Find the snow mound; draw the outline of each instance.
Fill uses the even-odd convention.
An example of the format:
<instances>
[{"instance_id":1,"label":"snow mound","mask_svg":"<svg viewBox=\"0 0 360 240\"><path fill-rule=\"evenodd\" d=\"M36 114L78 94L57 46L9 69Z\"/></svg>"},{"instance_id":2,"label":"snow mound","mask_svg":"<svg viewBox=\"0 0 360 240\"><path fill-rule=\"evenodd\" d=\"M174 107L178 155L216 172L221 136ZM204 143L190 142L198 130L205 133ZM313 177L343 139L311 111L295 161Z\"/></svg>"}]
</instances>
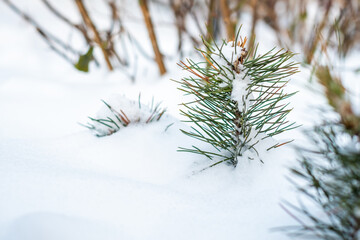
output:
<instances>
[{"instance_id":1,"label":"snow mound","mask_svg":"<svg viewBox=\"0 0 360 240\"><path fill-rule=\"evenodd\" d=\"M93 130L94 134L99 137L111 135L119 130L123 127L126 127L130 124L146 124L155 121L159 121L161 117L162 117L166 110L161 108L159 103L154 106L154 101L152 101L151 106L142 104L140 100L140 94L138 102L131 100L127 98L123 95L114 95L106 101L103 100L104 105L102 107L97 113L95 118L89 117L92 122L85 126L92 130Z\"/></svg>"}]
</instances>

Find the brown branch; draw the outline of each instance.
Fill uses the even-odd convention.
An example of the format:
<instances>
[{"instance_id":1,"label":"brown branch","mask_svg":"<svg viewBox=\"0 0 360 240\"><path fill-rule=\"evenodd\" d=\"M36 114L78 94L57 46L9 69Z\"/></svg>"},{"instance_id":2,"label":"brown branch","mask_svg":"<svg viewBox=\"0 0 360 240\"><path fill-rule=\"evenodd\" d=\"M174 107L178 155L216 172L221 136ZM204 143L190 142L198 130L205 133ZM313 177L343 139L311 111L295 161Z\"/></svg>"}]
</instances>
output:
<instances>
[{"instance_id":1,"label":"brown branch","mask_svg":"<svg viewBox=\"0 0 360 240\"><path fill-rule=\"evenodd\" d=\"M99 33L96 28L89 15L82 1L83 0L75 0L75 2L82 17L86 25L93 31L94 35L94 39L97 44L101 49L108 68L111 72L113 69L113 68L109 58L109 55L102 43Z\"/></svg>"},{"instance_id":2,"label":"brown branch","mask_svg":"<svg viewBox=\"0 0 360 240\"><path fill-rule=\"evenodd\" d=\"M151 18L147 2L147 0L139 0L139 4L141 8L146 26L148 31L149 37L151 41L155 56L155 59L158 65L159 70L161 75L165 74L166 73L166 69L164 64L163 62L162 55L159 49Z\"/></svg>"},{"instance_id":3,"label":"brown branch","mask_svg":"<svg viewBox=\"0 0 360 240\"><path fill-rule=\"evenodd\" d=\"M120 32L122 31L122 27L120 18L118 14L116 3L114 0L109 2L108 1L108 5L111 11L111 25L109 31L110 34L113 30L116 22L118 22L120 24L119 29L120 27Z\"/></svg>"},{"instance_id":4,"label":"brown branch","mask_svg":"<svg viewBox=\"0 0 360 240\"><path fill-rule=\"evenodd\" d=\"M214 32L215 24L216 19L217 21L216 6L216 0L210 0L209 6L208 9L208 15L206 25L207 29L206 38L206 42L211 43L211 39L214 38L215 38Z\"/></svg>"},{"instance_id":5,"label":"brown branch","mask_svg":"<svg viewBox=\"0 0 360 240\"><path fill-rule=\"evenodd\" d=\"M312 60L317 47L318 47L318 44L321 39L322 30L325 28L326 24L328 21L328 19L332 5L332 1L328 1L327 5L326 6L325 14L323 16L322 20L317 29L315 29L313 38L310 39L310 42L307 48L306 49L306 62L310 64Z\"/></svg>"},{"instance_id":6,"label":"brown branch","mask_svg":"<svg viewBox=\"0 0 360 240\"><path fill-rule=\"evenodd\" d=\"M180 1L170 1L170 5L172 9L173 13L175 17L175 25L177 29L178 39L178 50L181 54L182 52L182 40L183 32L185 32L185 20L186 12L185 14L182 10L182 2Z\"/></svg>"},{"instance_id":7,"label":"brown branch","mask_svg":"<svg viewBox=\"0 0 360 240\"><path fill-rule=\"evenodd\" d=\"M253 13L252 19L251 36L250 34L249 44L248 48L250 49L250 57L252 57L254 53L255 39L256 25L259 17L258 14L258 0L251 0L252 13Z\"/></svg>"},{"instance_id":8,"label":"brown branch","mask_svg":"<svg viewBox=\"0 0 360 240\"><path fill-rule=\"evenodd\" d=\"M115 48L114 36L118 34L120 35L126 32L122 24L121 18L120 18L115 0L113 0L108 2L108 5L110 9L111 13L111 24L109 29L106 33L107 48L110 55L110 56L114 56L118 61L121 64L126 66L128 63L126 60L126 58L124 59L120 57ZM117 22L118 24L118 30L114 31L117 32L117 33L113 34L116 24Z\"/></svg>"},{"instance_id":9,"label":"brown branch","mask_svg":"<svg viewBox=\"0 0 360 240\"><path fill-rule=\"evenodd\" d=\"M235 34L236 22L232 21L230 17L231 16L231 12L228 5L228 1L226 0L220 0L220 5L222 16L224 22L226 27L227 35L228 40L234 40L235 36Z\"/></svg>"}]
</instances>

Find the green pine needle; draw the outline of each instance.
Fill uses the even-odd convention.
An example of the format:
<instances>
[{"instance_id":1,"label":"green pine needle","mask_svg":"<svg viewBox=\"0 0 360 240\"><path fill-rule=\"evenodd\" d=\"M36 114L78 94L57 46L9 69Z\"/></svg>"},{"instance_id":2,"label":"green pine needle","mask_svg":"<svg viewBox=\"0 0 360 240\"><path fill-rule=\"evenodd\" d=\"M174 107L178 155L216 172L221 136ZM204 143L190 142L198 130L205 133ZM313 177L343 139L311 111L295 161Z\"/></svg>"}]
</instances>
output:
<instances>
[{"instance_id":1,"label":"green pine needle","mask_svg":"<svg viewBox=\"0 0 360 240\"><path fill-rule=\"evenodd\" d=\"M140 100L141 96L139 93L138 104L133 104L134 106L139 108L139 113L144 112L147 114L141 114L135 118L127 114L121 109L115 109L109 104L103 100L102 101L109 110L110 110L111 114L110 116L106 116L106 118L96 118L88 117L90 121L86 124L80 124L89 129L98 137L108 136L118 131L122 128L135 123L144 123L146 124L160 120L166 111L166 110L161 107L159 103L154 106L154 99L153 99L150 107L143 106Z\"/></svg>"},{"instance_id":2,"label":"green pine needle","mask_svg":"<svg viewBox=\"0 0 360 240\"><path fill-rule=\"evenodd\" d=\"M206 50L197 49L198 52L204 56L204 61L198 62L188 59L178 65L189 72L190 76L176 82L180 85L179 89L185 94L194 97L191 101L181 104L185 108L179 112L186 118L183 122L189 122L194 125L190 131L180 130L185 134L191 137L210 144L214 150L205 150L195 146L189 148L181 147L179 151L199 154L211 159L220 159L213 166L224 161L236 166L239 159L247 149L257 153L257 145L265 138L274 136L297 127L294 123L285 119L292 109L288 108L289 103L284 102L296 93L285 93L284 89L288 82L287 78L298 71L297 64L291 60L294 54L288 51L272 49L261 56L257 54L257 45L253 52L255 57L250 58L245 48L246 39L241 39L238 31L235 42L229 42L223 41L219 47L213 40L214 46L202 38ZM240 75L242 80L250 79L246 89L246 93L242 97L241 102L236 101L232 96L234 82ZM268 150L282 146L289 142L277 143L267 148ZM230 56L225 56L227 50L231 46L233 50Z\"/></svg>"}]
</instances>

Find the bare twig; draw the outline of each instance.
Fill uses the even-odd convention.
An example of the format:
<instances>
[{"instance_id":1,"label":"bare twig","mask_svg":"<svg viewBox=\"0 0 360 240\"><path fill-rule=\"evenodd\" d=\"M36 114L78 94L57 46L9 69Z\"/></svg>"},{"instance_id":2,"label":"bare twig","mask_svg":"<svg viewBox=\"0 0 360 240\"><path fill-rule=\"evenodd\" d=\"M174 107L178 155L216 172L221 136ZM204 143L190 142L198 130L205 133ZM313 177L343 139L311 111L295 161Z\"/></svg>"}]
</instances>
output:
<instances>
[{"instance_id":1,"label":"bare twig","mask_svg":"<svg viewBox=\"0 0 360 240\"><path fill-rule=\"evenodd\" d=\"M310 39L310 42L308 47L306 50L306 59L307 63L311 63L312 60L316 49L318 46L319 42L321 38L322 31L326 25L328 18L332 5L332 1L328 1L327 5L326 6L325 14L324 14L321 22L315 32L313 38Z\"/></svg>"},{"instance_id":2,"label":"bare twig","mask_svg":"<svg viewBox=\"0 0 360 240\"><path fill-rule=\"evenodd\" d=\"M215 0L210 0L208 8L208 15L206 25L207 28L206 41L210 43L212 38L215 38L214 34L216 22L217 21L216 6L217 1Z\"/></svg>"},{"instance_id":3,"label":"bare twig","mask_svg":"<svg viewBox=\"0 0 360 240\"><path fill-rule=\"evenodd\" d=\"M109 58L109 55L103 44L98 31L91 19L82 1L83 0L75 0L75 2L82 17L86 25L93 31L94 35L94 39L97 44L101 49L108 68L111 72L113 69L113 68Z\"/></svg>"},{"instance_id":4,"label":"bare twig","mask_svg":"<svg viewBox=\"0 0 360 240\"><path fill-rule=\"evenodd\" d=\"M66 16L61 13L47 0L42 0L42 1L44 4L54 15L67 24L71 27L76 29L81 32L85 39L88 44L91 45L92 40L91 39L88 35L88 34L85 28L82 24L76 24L70 21Z\"/></svg>"},{"instance_id":5,"label":"bare twig","mask_svg":"<svg viewBox=\"0 0 360 240\"><path fill-rule=\"evenodd\" d=\"M253 13L252 19L251 36L250 34L249 47L247 48L251 49L250 56L253 56L254 52L255 38L255 34L256 26L258 19L258 9L257 11L258 4L258 0L251 0L252 13Z\"/></svg>"},{"instance_id":6,"label":"bare twig","mask_svg":"<svg viewBox=\"0 0 360 240\"><path fill-rule=\"evenodd\" d=\"M235 34L236 22L232 21L231 18L231 12L228 5L228 1L226 0L220 0L220 5L222 16L224 22L226 27L227 35L228 40L232 40L235 38Z\"/></svg>"},{"instance_id":7,"label":"bare twig","mask_svg":"<svg viewBox=\"0 0 360 240\"><path fill-rule=\"evenodd\" d=\"M106 33L107 37L106 42L107 40L107 46L109 53L110 54L114 56L118 60L120 64L127 66L128 64L126 56L123 60L120 56L115 49L115 43L113 37L114 36L124 34L125 30L122 24L120 17L118 13L116 2L113 0L108 2L108 5L111 11L111 24L109 29ZM113 34L114 28L115 30L116 23L118 23L118 30ZM124 48L125 54L126 55L127 55L126 48ZM123 36L120 36L120 40L122 41L121 37Z\"/></svg>"},{"instance_id":8,"label":"bare twig","mask_svg":"<svg viewBox=\"0 0 360 240\"><path fill-rule=\"evenodd\" d=\"M43 38L50 48L67 61L73 65L73 62L68 55L57 47L54 45L56 44L64 49L69 51L73 53L73 54L80 55L80 53L67 44L62 41L53 35L44 30L36 21L27 14L25 13L13 3L9 0L3 0L3 2L9 6L12 10L27 22L31 25L32 25L42 38Z\"/></svg>"},{"instance_id":9,"label":"bare twig","mask_svg":"<svg viewBox=\"0 0 360 240\"><path fill-rule=\"evenodd\" d=\"M159 49L157 41L152 22L148 6L147 1L148 0L139 0L139 4L141 8L143 15L144 19L148 32L152 45L155 55L155 59L158 65L159 70L161 75L165 74L166 73L166 69L164 64L163 62L162 55Z\"/></svg>"}]
</instances>

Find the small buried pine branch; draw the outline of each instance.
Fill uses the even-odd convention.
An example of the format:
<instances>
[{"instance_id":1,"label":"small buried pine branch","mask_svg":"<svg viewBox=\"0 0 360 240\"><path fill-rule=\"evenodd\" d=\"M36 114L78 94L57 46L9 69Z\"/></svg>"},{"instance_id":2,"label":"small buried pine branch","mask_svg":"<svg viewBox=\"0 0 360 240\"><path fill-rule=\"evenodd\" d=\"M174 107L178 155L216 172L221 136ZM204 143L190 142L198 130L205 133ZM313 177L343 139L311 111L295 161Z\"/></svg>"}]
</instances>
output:
<instances>
[{"instance_id":1,"label":"small buried pine branch","mask_svg":"<svg viewBox=\"0 0 360 240\"><path fill-rule=\"evenodd\" d=\"M258 145L265 140L296 127L295 123L285 120L291 110L285 100L296 93L287 93L283 90L288 82L287 78L298 71L296 63L289 61L295 55L289 51L277 50L273 49L262 55L256 55L257 47L253 51L255 56L251 59L245 46L247 38L241 38L238 31L234 41L227 42L223 41L220 46L216 44L212 45L203 39L205 50L197 49L204 57L204 61L197 63L188 58L186 62L180 62L179 66L190 73L190 76L179 81L180 89L187 95L191 95L194 99L181 105L185 108L180 110L182 115L186 117L185 121L194 124L191 131L181 130L184 134L209 144L213 147L213 150L205 150L195 146L188 148L181 147L178 151L196 153L218 161L210 166L223 162L228 162L235 167L238 163L238 159L243 156L246 151L250 151L258 155ZM282 146L292 141L277 142L272 141L271 145L261 144L268 150Z\"/></svg>"},{"instance_id":2,"label":"small buried pine branch","mask_svg":"<svg viewBox=\"0 0 360 240\"><path fill-rule=\"evenodd\" d=\"M149 107L140 103L140 94L138 102L130 100L122 96L118 98L116 102L113 101L115 106L106 102L102 100L105 106L98 114L96 118L89 117L90 122L81 125L89 129L94 132L95 136L99 137L108 136L118 131L122 128L134 124L147 124L152 122L159 121L163 116L166 111L166 109L161 108L159 103L154 106L153 104Z\"/></svg>"}]
</instances>

